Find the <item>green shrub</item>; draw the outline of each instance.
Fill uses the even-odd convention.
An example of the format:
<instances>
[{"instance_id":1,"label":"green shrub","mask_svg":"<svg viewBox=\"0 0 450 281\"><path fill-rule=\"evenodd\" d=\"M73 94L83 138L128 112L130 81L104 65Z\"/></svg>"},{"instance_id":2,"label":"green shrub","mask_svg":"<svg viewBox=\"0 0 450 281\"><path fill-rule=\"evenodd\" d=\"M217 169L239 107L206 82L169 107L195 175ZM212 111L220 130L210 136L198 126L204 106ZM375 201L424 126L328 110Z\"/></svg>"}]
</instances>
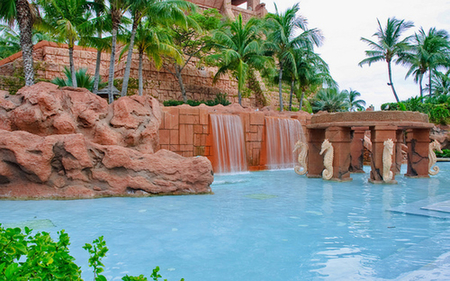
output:
<instances>
[{"instance_id":1,"label":"green shrub","mask_svg":"<svg viewBox=\"0 0 450 281\"><path fill-rule=\"evenodd\" d=\"M232 103L227 100L227 94L221 93L219 93L214 100L201 101L189 100L187 102L188 105L193 106L198 106L201 104L205 104L209 106L214 106L220 104L226 106ZM173 100L168 100L163 102L164 106L177 106L185 103L183 101Z\"/></svg>"},{"instance_id":2,"label":"green shrub","mask_svg":"<svg viewBox=\"0 0 450 281\"><path fill-rule=\"evenodd\" d=\"M442 149L443 152L441 153L437 151L435 152L437 157L442 158L450 158L450 149Z\"/></svg>"},{"instance_id":3,"label":"green shrub","mask_svg":"<svg viewBox=\"0 0 450 281\"><path fill-rule=\"evenodd\" d=\"M45 280L53 280L82 281L81 276L81 268L74 263L75 258L70 255L68 246L70 245L69 236L62 229L58 234L58 240L54 241L48 232L39 232L34 235L31 234L32 230L27 227L24 228L24 232L19 228L2 228L0 223L0 281ZM101 260L105 257L108 250L102 236L93 241L92 245L87 243L82 247L90 253L89 266L93 269L95 281L106 281L107 279L101 274L104 270L104 266ZM125 281L147 281L148 279L142 275L135 277L126 275L121 279ZM157 281L162 277L159 273L159 267L156 267L150 276L152 280Z\"/></svg>"}]
</instances>

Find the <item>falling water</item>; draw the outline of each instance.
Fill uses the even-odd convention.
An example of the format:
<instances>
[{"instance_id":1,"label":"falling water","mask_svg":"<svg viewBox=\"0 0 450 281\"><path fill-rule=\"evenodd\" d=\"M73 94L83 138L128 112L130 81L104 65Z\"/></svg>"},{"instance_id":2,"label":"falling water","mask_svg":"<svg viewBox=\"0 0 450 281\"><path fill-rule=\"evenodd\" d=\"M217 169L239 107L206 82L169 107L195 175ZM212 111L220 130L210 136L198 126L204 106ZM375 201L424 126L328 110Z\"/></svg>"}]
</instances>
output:
<instances>
[{"instance_id":1,"label":"falling water","mask_svg":"<svg viewBox=\"0 0 450 281\"><path fill-rule=\"evenodd\" d=\"M271 117L266 117L266 132L267 166L271 169L293 168L297 160L298 153L293 154L294 145L298 140L305 141L303 130L301 124L298 120L294 119Z\"/></svg>"},{"instance_id":2,"label":"falling water","mask_svg":"<svg viewBox=\"0 0 450 281\"><path fill-rule=\"evenodd\" d=\"M215 172L220 173L227 173L238 172L247 170L247 164L245 152L244 130L243 129L241 119L238 115L226 115L210 114L214 144L213 150L216 161L216 164L214 168Z\"/></svg>"}]
</instances>

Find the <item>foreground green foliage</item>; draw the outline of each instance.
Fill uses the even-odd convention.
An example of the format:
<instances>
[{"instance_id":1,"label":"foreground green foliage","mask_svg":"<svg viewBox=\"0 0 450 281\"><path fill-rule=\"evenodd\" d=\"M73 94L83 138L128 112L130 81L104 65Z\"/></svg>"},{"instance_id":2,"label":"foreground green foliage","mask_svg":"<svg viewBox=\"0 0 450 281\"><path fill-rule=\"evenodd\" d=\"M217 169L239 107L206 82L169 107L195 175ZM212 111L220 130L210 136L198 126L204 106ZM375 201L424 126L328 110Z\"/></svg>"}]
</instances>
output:
<instances>
[{"instance_id":1,"label":"foreground green foliage","mask_svg":"<svg viewBox=\"0 0 450 281\"><path fill-rule=\"evenodd\" d=\"M68 246L70 245L69 235L62 230L58 234L58 240L55 242L48 232L39 232L33 235L31 229L25 227L23 231L19 228L3 228L0 223L0 281L45 280L59 280L82 281L81 276L81 268L74 263L75 258L70 255ZM93 241L92 245L87 243L82 247L90 253L89 265L93 270L95 281L107 281L106 277L100 274L104 271L104 266L101 260L105 257L108 250L102 236ZM126 275L121 279L125 281L145 281L150 280L142 275L135 277ZM151 280L157 281L162 277L159 273L159 267L156 267L150 276Z\"/></svg>"}]
</instances>

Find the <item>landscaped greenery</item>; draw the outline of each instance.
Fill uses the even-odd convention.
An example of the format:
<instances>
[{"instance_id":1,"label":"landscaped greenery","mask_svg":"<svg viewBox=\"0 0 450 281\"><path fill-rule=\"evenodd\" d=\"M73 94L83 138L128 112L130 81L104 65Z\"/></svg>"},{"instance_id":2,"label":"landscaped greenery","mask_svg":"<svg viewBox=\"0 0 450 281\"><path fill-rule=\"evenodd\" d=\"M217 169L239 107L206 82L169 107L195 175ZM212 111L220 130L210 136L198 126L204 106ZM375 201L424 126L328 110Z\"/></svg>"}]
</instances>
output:
<instances>
[{"instance_id":1,"label":"landscaped greenery","mask_svg":"<svg viewBox=\"0 0 450 281\"><path fill-rule=\"evenodd\" d=\"M48 232L40 232L34 233L27 226L23 230L19 228L3 228L0 223L0 281L41 280L51 281L56 280L81 281L81 268L74 262L75 258L70 255L69 248L70 242L69 235L62 230L58 234L58 240L55 242ZM101 260L105 257L108 250L102 236L90 243L82 247L90 253L89 264L93 271L95 281L106 281L105 276L101 274L104 270L104 266ZM145 281L150 280L143 275L135 277L126 275L121 279L125 281ZM159 273L159 267L155 267L150 276L151 280L156 281L163 277Z\"/></svg>"},{"instance_id":2,"label":"landscaped greenery","mask_svg":"<svg viewBox=\"0 0 450 281\"><path fill-rule=\"evenodd\" d=\"M329 71L328 66L314 50L324 40L320 30L306 26L306 18L298 14L300 4L295 4L284 12L276 10L276 14L269 14L263 19L252 19L246 22L239 15L233 20L221 19L217 10L200 11L193 3L179 0L141 0L137 1L119 0L42 0L34 1L32 6L28 0L4 0L0 6L0 20L9 23L20 23L17 30L10 29L7 25L0 25L2 37L0 48L7 55L18 50L19 46L24 52L24 81L27 86L34 83L31 52L33 34L39 34L69 45L69 70L73 86L79 86L73 64L73 48L75 44L97 48L98 52L92 92L98 91L101 51L111 51L108 87L111 103L117 40L126 45L121 55L127 54L125 72L120 84L122 95L133 93L143 94L143 55L147 56L157 68L162 67L177 79L181 91L180 101L188 102L182 74L188 64L196 63L199 68L210 65L219 67L214 80L225 74L236 80L239 99L254 94L250 84L254 84L254 71L258 69L269 89L279 92L280 111L285 108L283 100L289 99L288 110L292 110L293 96L297 98L299 107L305 110L350 111L363 110L364 101L356 99L351 90L346 92L339 90ZM440 95L447 95L450 89L450 46L448 32L433 27L428 30L421 28L413 36L404 36L405 32L413 28L413 23L403 19L389 18L384 26L378 19L378 29L374 35L375 40L360 38L370 47L360 65L370 65L376 62L387 62L390 86L397 102L400 103L392 79L392 63L402 64L408 67L407 76L412 76L419 85L419 95L423 105L412 106L406 105L415 101L405 101L399 108L424 112L430 115L430 121L447 124L448 107L444 103L429 99L441 99ZM130 77L131 51L135 47L139 54L139 77L134 80ZM132 85L129 92L129 81L139 86ZM423 98L426 91L429 98ZM424 78L428 83L423 86ZM392 109L397 106L384 107Z\"/></svg>"},{"instance_id":3,"label":"landscaped greenery","mask_svg":"<svg viewBox=\"0 0 450 281\"><path fill-rule=\"evenodd\" d=\"M204 104L210 106L214 106L220 104L226 106L230 104L230 103L227 98L226 94L219 93L214 100L199 101L191 100L187 100L186 102L177 100L171 100L165 101L163 102L164 106L176 106L184 104L187 104L191 106L199 106L200 104Z\"/></svg>"}]
</instances>

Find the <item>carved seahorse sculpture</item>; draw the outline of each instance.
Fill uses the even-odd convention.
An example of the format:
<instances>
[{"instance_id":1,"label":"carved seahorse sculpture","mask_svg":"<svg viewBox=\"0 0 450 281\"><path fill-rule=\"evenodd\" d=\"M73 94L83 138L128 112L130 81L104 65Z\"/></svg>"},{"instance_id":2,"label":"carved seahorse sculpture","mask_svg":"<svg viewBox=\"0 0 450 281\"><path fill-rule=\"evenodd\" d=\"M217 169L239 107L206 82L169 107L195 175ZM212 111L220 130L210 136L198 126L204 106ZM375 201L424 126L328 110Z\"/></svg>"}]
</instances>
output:
<instances>
[{"instance_id":1,"label":"carved seahorse sculpture","mask_svg":"<svg viewBox=\"0 0 450 281\"><path fill-rule=\"evenodd\" d=\"M437 160L436 155L434 151L436 150L442 153L441 146L441 144L436 140L435 140L429 144L429 155L428 153L429 161L429 172L427 172L431 175L437 175L439 171L439 167L438 166L434 166L432 169L432 166L436 164Z\"/></svg>"},{"instance_id":2,"label":"carved seahorse sculpture","mask_svg":"<svg viewBox=\"0 0 450 281\"><path fill-rule=\"evenodd\" d=\"M383 172L382 176L384 182L388 182L392 180L393 176L393 172L390 170L392 165L392 158L394 146L394 141L393 143L392 139L387 139L389 140L384 141L384 146L382 159L383 163Z\"/></svg>"},{"instance_id":3,"label":"carved seahorse sculpture","mask_svg":"<svg viewBox=\"0 0 450 281\"><path fill-rule=\"evenodd\" d=\"M334 149L332 145L326 138L322 144L320 154L321 155L326 151L325 155L324 156L324 164L325 168L322 173L322 178L326 180L330 180L332 178L333 174L333 165L332 167L334 154Z\"/></svg>"},{"instance_id":4,"label":"carved seahorse sculpture","mask_svg":"<svg viewBox=\"0 0 450 281\"><path fill-rule=\"evenodd\" d=\"M299 165L295 166L294 170L297 174L302 175L306 174L307 172L307 164L306 159L308 152L308 144L299 140L295 145L294 148L293 153L297 150L299 150L298 161ZM303 170L300 169L303 168Z\"/></svg>"}]
</instances>

